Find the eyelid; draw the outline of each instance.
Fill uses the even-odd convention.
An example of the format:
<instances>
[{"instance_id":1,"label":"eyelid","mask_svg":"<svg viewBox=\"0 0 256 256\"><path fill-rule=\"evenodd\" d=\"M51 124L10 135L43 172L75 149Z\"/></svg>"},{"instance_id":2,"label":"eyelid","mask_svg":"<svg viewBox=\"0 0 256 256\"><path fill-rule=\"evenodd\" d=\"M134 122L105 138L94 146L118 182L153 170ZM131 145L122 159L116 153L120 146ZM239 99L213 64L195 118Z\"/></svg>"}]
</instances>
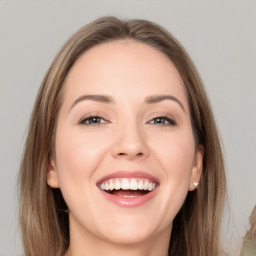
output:
<instances>
[{"instance_id":1,"label":"eyelid","mask_svg":"<svg viewBox=\"0 0 256 256\"><path fill-rule=\"evenodd\" d=\"M167 125L173 126L177 125L177 122L173 116L174 115L172 115L168 113L159 112L151 114L148 118L148 121L145 123L150 124L151 121L158 118L164 118L170 123L166 124L159 124L157 125L165 126L169 126Z\"/></svg>"},{"instance_id":2,"label":"eyelid","mask_svg":"<svg viewBox=\"0 0 256 256\"><path fill-rule=\"evenodd\" d=\"M103 113L95 112L91 112L87 114L82 116L77 122L78 125L86 125L90 126L92 124L87 124L84 122L88 119L93 118L99 118L104 120L106 122L102 123L98 123L98 125L100 125L105 124L109 122L109 120ZM94 124L97 125L97 123Z\"/></svg>"},{"instance_id":3,"label":"eyelid","mask_svg":"<svg viewBox=\"0 0 256 256\"><path fill-rule=\"evenodd\" d=\"M106 123L105 121L107 121L103 118L99 116L88 116L90 117L86 117L80 120L79 124L84 125L92 126L105 124ZM105 122L93 123L86 123L86 121L92 120L97 118L98 119L105 120L103 121Z\"/></svg>"}]
</instances>

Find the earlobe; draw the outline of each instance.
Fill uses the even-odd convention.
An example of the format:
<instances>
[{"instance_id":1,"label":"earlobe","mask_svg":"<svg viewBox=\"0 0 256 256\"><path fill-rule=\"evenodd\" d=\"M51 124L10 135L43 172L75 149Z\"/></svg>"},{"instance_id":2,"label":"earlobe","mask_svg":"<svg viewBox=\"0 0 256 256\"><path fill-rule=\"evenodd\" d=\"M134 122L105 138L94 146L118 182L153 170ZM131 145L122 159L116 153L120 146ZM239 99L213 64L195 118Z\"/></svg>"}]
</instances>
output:
<instances>
[{"instance_id":1,"label":"earlobe","mask_svg":"<svg viewBox=\"0 0 256 256\"><path fill-rule=\"evenodd\" d=\"M203 161L204 149L203 145L199 145L199 146L195 155L194 163L192 169L191 174L191 178L190 182L189 191L192 191L196 189L200 184L200 179L202 174L203 166Z\"/></svg>"},{"instance_id":2,"label":"earlobe","mask_svg":"<svg viewBox=\"0 0 256 256\"><path fill-rule=\"evenodd\" d=\"M58 177L54 161L52 157L50 158L52 159L50 159L48 168L47 173L47 184L52 188L59 188L59 184Z\"/></svg>"}]
</instances>

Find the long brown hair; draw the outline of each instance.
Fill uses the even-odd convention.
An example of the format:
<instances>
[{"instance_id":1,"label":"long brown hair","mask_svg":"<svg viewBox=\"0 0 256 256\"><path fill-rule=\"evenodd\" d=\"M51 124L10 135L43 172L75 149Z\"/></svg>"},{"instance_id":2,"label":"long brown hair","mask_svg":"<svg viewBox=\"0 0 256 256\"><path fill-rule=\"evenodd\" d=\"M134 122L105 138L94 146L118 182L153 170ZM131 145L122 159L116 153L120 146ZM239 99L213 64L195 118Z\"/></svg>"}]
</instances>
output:
<instances>
[{"instance_id":1,"label":"long brown hair","mask_svg":"<svg viewBox=\"0 0 256 256\"><path fill-rule=\"evenodd\" d=\"M58 53L45 76L38 94L31 117L23 158L21 163L19 180L20 196L20 222L25 256L47 256L52 255L63 256L69 245L69 227L67 207L59 189L53 189L47 186L46 177L50 157L54 154L55 133L58 114L62 103L62 89L66 78L72 66L83 53L94 46L110 41L126 39L139 41L152 47L165 54L176 67L182 78L185 86L190 109L191 119L196 145L204 145L203 174L197 190L189 193L182 207L173 222L173 226L169 249L169 256L219 256L219 244L220 224L226 189L226 181L221 147L213 115L202 82L194 65L187 53L176 39L168 32L157 24L144 20L121 20L114 17L104 17L98 19L82 28L70 38Z\"/></svg>"}]
</instances>

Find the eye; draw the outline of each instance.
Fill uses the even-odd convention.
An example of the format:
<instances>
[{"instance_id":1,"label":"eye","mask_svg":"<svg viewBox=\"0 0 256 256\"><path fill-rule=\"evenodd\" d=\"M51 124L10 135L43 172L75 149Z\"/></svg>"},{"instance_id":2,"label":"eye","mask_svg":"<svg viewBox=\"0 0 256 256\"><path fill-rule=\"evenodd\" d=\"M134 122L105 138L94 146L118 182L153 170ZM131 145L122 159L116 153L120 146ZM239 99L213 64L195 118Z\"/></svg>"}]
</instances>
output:
<instances>
[{"instance_id":1,"label":"eye","mask_svg":"<svg viewBox=\"0 0 256 256\"><path fill-rule=\"evenodd\" d=\"M152 119L147 123L152 124L167 126L169 125L172 126L176 125L176 121L175 121L172 119L166 116L160 116L156 117Z\"/></svg>"},{"instance_id":2,"label":"eye","mask_svg":"<svg viewBox=\"0 0 256 256\"><path fill-rule=\"evenodd\" d=\"M97 116L90 116L82 118L79 122L79 124L83 125L94 126L106 123L107 122L103 117Z\"/></svg>"}]
</instances>

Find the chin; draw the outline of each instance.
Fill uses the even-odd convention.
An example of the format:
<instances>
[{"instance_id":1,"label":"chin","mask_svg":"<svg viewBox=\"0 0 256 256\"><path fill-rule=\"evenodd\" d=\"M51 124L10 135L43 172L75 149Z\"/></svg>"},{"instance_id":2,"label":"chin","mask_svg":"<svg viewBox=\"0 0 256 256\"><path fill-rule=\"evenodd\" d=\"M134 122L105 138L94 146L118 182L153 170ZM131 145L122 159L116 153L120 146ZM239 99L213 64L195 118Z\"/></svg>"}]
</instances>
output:
<instances>
[{"instance_id":1,"label":"chin","mask_svg":"<svg viewBox=\"0 0 256 256\"><path fill-rule=\"evenodd\" d=\"M129 228L125 229L122 227L121 229L111 230L113 231L107 233L104 240L106 240L111 243L123 245L123 246L128 245L134 245L143 243L143 242L148 240L152 236L152 232L148 231L144 229L144 230L133 229Z\"/></svg>"},{"instance_id":2,"label":"chin","mask_svg":"<svg viewBox=\"0 0 256 256\"><path fill-rule=\"evenodd\" d=\"M160 226L158 222L155 218L150 218L144 216L129 216L125 215L121 217L111 218L110 219L109 225L105 226L101 226L101 230L100 232L104 239L110 242L119 244L128 245L140 243L149 239L153 236L161 232Z\"/></svg>"}]
</instances>

